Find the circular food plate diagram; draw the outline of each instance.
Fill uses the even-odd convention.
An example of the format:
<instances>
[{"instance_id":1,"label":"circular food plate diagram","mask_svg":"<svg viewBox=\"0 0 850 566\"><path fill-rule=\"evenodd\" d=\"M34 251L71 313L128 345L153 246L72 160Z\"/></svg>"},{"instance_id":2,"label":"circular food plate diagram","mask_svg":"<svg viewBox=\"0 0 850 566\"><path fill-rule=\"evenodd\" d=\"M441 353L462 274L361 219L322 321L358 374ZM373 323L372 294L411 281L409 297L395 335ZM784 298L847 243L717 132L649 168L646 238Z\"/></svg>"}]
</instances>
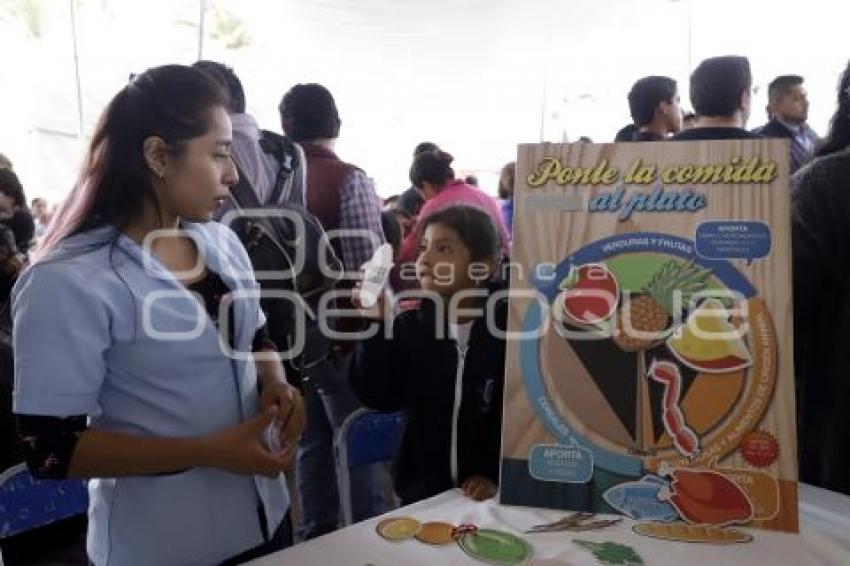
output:
<instances>
[{"instance_id":1,"label":"circular food plate diagram","mask_svg":"<svg viewBox=\"0 0 850 566\"><path fill-rule=\"evenodd\" d=\"M737 448L743 436L757 426L770 402L776 383L776 339L772 319L756 289L732 263L724 260L708 260L695 255L693 241L664 234L644 234L638 239L628 234L597 241L576 251L556 266L554 277L537 285L548 301L548 312L533 302L524 314L523 330L547 327L541 337L521 346L520 361L529 398L536 401L535 411L550 432L567 445L574 438L594 452L595 465L628 476L656 470L663 461L676 465L712 464Z\"/></svg>"}]
</instances>

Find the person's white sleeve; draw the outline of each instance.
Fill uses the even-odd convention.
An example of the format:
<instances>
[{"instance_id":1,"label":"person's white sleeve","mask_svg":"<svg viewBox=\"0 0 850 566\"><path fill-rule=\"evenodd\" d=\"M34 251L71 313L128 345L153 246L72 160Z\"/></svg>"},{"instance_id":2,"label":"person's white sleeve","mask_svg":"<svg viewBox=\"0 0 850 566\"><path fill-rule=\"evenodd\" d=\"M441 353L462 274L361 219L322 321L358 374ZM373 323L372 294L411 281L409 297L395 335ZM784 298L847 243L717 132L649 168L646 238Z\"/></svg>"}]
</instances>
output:
<instances>
[{"instance_id":1,"label":"person's white sleeve","mask_svg":"<svg viewBox=\"0 0 850 566\"><path fill-rule=\"evenodd\" d=\"M68 265L46 264L31 269L24 273L13 291L12 302L15 383L13 397L13 411L18 414L41 415L62 417L97 413L100 390L106 373L106 353L111 343L109 314L105 304L85 282Z\"/></svg>"}]
</instances>

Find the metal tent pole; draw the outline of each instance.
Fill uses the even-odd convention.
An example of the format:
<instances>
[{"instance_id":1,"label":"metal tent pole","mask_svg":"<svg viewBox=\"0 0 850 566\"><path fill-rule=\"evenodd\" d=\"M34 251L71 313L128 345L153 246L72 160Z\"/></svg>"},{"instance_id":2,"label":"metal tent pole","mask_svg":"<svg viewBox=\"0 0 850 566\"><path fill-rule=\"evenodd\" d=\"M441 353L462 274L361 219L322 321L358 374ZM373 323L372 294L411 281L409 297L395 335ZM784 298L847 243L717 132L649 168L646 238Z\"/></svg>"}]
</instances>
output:
<instances>
[{"instance_id":1,"label":"metal tent pole","mask_svg":"<svg viewBox=\"0 0 850 566\"><path fill-rule=\"evenodd\" d=\"M207 0L199 0L200 10L198 31L198 60L203 60L203 54L205 30L205 19L207 8Z\"/></svg>"},{"instance_id":2,"label":"metal tent pole","mask_svg":"<svg viewBox=\"0 0 850 566\"><path fill-rule=\"evenodd\" d=\"M83 105L81 87L80 70L78 48L78 39L76 25L75 0L69 0L72 38L73 42L73 52L75 75L76 89L78 120L78 135L81 140L83 137Z\"/></svg>"}]
</instances>

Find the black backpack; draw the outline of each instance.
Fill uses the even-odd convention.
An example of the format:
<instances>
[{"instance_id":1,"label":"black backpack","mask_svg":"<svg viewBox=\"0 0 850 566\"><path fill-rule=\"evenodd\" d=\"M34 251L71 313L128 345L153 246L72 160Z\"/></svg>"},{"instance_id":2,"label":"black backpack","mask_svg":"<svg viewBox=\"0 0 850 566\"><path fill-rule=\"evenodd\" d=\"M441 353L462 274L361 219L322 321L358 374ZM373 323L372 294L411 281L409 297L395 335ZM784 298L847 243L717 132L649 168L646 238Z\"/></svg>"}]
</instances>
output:
<instances>
[{"instance_id":1,"label":"black backpack","mask_svg":"<svg viewBox=\"0 0 850 566\"><path fill-rule=\"evenodd\" d=\"M299 371L324 360L330 352L330 342L318 330L315 312L319 299L324 292L333 288L342 272L342 263L336 255L319 220L301 204L291 200L289 194L281 200L284 189L299 165L299 154L290 140L272 132L263 131L260 143L262 150L274 157L279 166L275 184L267 202L261 203L246 177L239 170L239 181L231 190L235 211L224 216L231 219L228 223L243 243L251 260L258 281L263 291L286 291L289 296L284 299L268 297L261 298L261 305L267 317L270 337L291 367ZM302 351L288 352L302 339L306 346ZM296 264L299 257L303 258L300 269ZM299 320L304 320L304 326L299 328ZM251 209L261 212L252 215ZM272 211L275 215L262 215ZM322 271L322 258L326 267Z\"/></svg>"}]
</instances>

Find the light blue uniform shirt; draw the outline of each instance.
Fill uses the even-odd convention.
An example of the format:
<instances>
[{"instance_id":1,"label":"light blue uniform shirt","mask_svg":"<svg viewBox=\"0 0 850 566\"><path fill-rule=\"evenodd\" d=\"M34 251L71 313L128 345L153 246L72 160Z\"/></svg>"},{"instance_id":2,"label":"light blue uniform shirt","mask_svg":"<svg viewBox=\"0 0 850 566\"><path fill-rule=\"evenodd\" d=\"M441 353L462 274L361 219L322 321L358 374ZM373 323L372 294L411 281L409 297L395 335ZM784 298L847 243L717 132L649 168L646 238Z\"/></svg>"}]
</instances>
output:
<instances>
[{"instance_id":1,"label":"light blue uniform shirt","mask_svg":"<svg viewBox=\"0 0 850 566\"><path fill-rule=\"evenodd\" d=\"M193 437L209 434L257 415L259 404L256 369L249 355L254 334L264 321L257 296L234 301L235 350L242 353L241 360L228 358L222 350L217 329L193 295L146 250L110 226L69 237L46 258L23 273L13 291L15 371L14 411L19 414L59 416L89 414L93 428L144 436ZM88 553L95 565L127 565L214 564L264 542L256 509L261 501L272 532L289 509L284 480L233 474L218 469L198 468L170 475L90 480ZM213 222L205 224L185 224L184 230L195 239L207 268L219 275L232 291L258 291L246 250L229 228Z\"/></svg>"}]
</instances>

